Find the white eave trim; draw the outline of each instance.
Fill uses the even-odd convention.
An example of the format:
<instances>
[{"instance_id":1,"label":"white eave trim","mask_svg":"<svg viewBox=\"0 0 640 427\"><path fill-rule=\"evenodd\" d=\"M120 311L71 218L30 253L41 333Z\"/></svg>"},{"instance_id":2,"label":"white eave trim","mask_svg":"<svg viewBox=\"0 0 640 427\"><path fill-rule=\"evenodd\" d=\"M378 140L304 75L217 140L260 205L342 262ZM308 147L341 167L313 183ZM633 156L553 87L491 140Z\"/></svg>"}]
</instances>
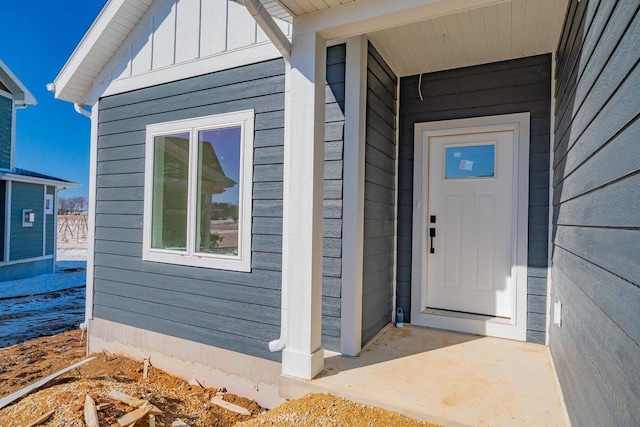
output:
<instances>
[{"instance_id":1,"label":"white eave trim","mask_svg":"<svg viewBox=\"0 0 640 427\"><path fill-rule=\"evenodd\" d=\"M27 176L20 175L9 173L4 173L0 176L0 180L36 184L46 185L59 187L70 188L78 188L81 186L79 184L72 182L66 182L50 179Z\"/></svg>"},{"instance_id":2,"label":"white eave trim","mask_svg":"<svg viewBox=\"0 0 640 427\"><path fill-rule=\"evenodd\" d=\"M128 11L132 8L124 8L125 5L133 3L138 4L134 9L140 10L140 16L128 16L131 20L137 22L148 8L152 2L141 0L109 0L100 12L55 79L51 88L55 90L55 97L61 99L72 102L81 102L81 98L72 94L76 92L69 89L69 94L65 93L72 80L82 67L87 58L102 39L106 31L117 16L130 15L132 14ZM122 39L108 42L103 41L103 44L111 45L113 51L108 57L102 58L105 66L129 34L125 34ZM84 93L89 90L93 82L84 84L88 85L83 92ZM100 47L104 51L104 45ZM96 79L99 73L95 73Z\"/></svg>"},{"instance_id":3,"label":"white eave trim","mask_svg":"<svg viewBox=\"0 0 640 427\"><path fill-rule=\"evenodd\" d=\"M7 88L11 92L11 96L16 104L25 105L36 105L37 101L35 97L17 77L1 59L0 61L0 80Z\"/></svg>"}]
</instances>

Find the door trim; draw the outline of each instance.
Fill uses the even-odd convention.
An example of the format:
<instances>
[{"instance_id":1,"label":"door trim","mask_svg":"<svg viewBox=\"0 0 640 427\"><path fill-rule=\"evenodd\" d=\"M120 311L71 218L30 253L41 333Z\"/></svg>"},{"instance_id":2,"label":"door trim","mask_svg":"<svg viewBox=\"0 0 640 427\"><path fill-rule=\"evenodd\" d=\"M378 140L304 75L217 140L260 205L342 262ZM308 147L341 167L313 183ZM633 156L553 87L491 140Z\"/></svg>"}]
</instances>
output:
<instances>
[{"instance_id":1,"label":"door trim","mask_svg":"<svg viewBox=\"0 0 640 427\"><path fill-rule=\"evenodd\" d=\"M525 341L527 321L527 276L528 228L529 159L530 113L525 113L512 114L422 123L416 123L414 127L413 223L412 237L411 324ZM513 187L513 233L512 258L515 262L512 271L512 317L509 319L428 309L426 305L426 289L427 263L422 255L428 250L426 214L428 213L428 163L428 141L430 137L455 135L462 133L493 132L499 131L514 131L514 178L518 181Z\"/></svg>"}]
</instances>

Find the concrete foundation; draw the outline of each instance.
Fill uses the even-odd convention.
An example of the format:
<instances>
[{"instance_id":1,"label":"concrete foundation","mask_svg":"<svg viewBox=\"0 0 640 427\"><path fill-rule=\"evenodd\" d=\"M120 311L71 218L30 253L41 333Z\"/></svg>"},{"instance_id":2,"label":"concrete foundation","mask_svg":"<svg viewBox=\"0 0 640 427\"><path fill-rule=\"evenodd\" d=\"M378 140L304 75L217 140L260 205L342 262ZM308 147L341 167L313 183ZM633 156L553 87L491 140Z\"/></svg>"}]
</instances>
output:
<instances>
[{"instance_id":1,"label":"concrete foundation","mask_svg":"<svg viewBox=\"0 0 640 427\"><path fill-rule=\"evenodd\" d=\"M279 379L282 367L279 363L262 359L223 349L149 331L100 319L92 319L89 324L88 352L93 353L105 350L111 353L118 354L140 361L149 357L152 366L187 380L195 378L206 387L226 388L230 392L255 400L263 407L272 408L286 401L279 395Z\"/></svg>"}]
</instances>

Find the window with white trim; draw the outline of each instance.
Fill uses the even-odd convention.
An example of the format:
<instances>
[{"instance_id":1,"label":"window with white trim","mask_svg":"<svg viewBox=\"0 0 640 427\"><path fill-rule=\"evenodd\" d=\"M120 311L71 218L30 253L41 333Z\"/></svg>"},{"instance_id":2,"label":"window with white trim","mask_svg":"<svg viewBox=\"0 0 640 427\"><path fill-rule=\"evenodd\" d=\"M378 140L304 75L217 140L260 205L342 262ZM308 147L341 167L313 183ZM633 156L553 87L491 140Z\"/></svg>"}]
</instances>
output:
<instances>
[{"instance_id":1,"label":"window with white trim","mask_svg":"<svg viewBox=\"0 0 640 427\"><path fill-rule=\"evenodd\" d=\"M254 114L253 110L237 112L149 125L146 129L145 197L143 259L149 261L240 271L251 271L251 237L252 171Z\"/></svg>"}]
</instances>

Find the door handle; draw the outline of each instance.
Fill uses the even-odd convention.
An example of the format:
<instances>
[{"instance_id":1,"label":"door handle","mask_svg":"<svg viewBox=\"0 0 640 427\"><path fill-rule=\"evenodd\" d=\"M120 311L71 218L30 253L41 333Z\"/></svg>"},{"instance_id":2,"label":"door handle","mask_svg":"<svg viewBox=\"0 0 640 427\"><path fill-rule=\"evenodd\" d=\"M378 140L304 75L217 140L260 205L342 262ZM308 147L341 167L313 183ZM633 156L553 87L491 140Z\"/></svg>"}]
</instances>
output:
<instances>
[{"instance_id":1,"label":"door handle","mask_svg":"<svg viewBox=\"0 0 640 427\"><path fill-rule=\"evenodd\" d=\"M431 227L429 230L430 242L430 253L434 255L435 251L433 244L433 240L436 236L436 231L435 227Z\"/></svg>"}]
</instances>

